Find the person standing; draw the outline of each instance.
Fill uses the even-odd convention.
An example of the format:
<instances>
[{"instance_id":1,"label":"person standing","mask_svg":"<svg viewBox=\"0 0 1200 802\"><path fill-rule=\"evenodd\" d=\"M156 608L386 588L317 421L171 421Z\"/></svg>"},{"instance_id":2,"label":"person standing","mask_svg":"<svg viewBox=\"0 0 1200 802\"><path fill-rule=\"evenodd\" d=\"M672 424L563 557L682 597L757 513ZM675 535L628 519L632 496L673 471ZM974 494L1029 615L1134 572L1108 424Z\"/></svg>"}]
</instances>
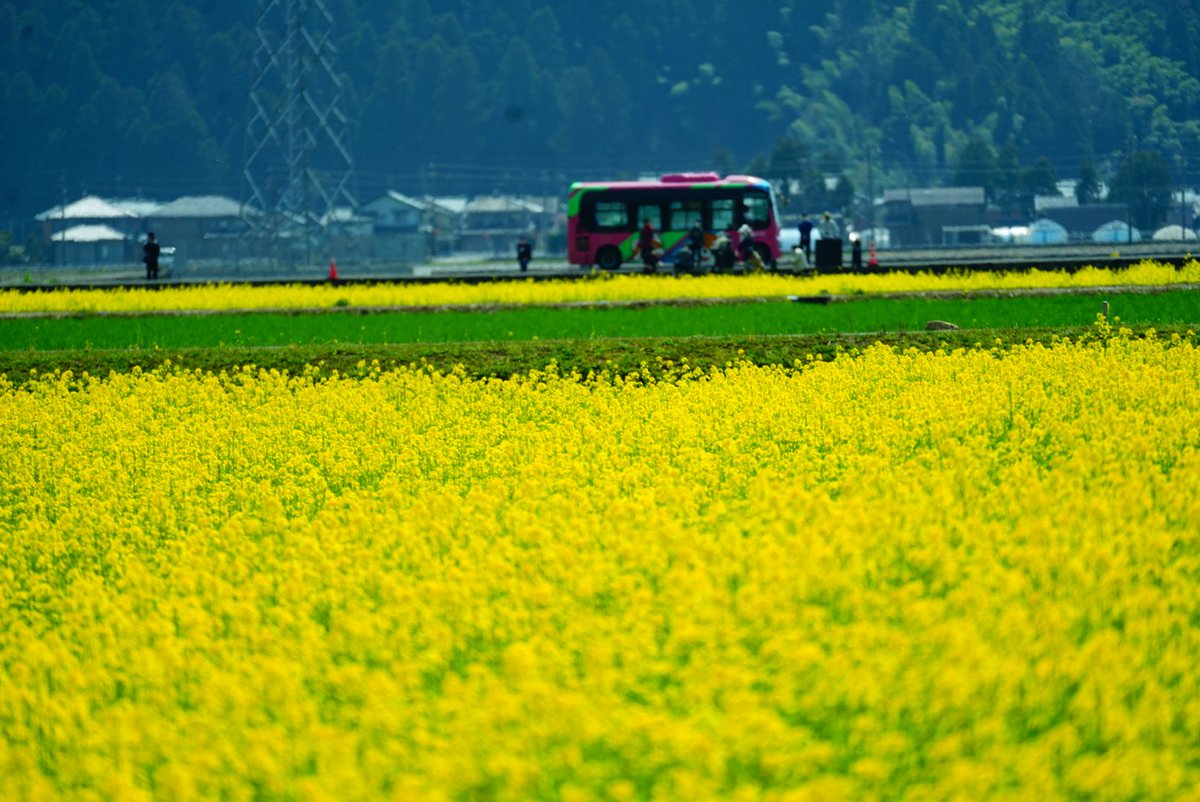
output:
<instances>
[{"instance_id":1,"label":"person standing","mask_svg":"<svg viewBox=\"0 0 1200 802\"><path fill-rule=\"evenodd\" d=\"M147 234L147 240L143 247L143 258L146 268L146 276L147 280L154 280L158 278L159 268L159 260L161 249L156 239L156 234L152 231Z\"/></svg>"},{"instance_id":2,"label":"person standing","mask_svg":"<svg viewBox=\"0 0 1200 802\"><path fill-rule=\"evenodd\" d=\"M712 245L712 251L714 259L714 269L719 272L732 272L736 263L736 256L730 238L726 232L720 231L717 235Z\"/></svg>"},{"instance_id":3,"label":"person standing","mask_svg":"<svg viewBox=\"0 0 1200 802\"><path fill-rule=\"evenodd\" d=\"M738 231L738 249L741 261L749 266L758 259L754 246L754 241L753 230L748 222L743 222Z\"/></svg>"},{"instance_id":4,"label":"person standing","mask_svg":"<svg viewBox=\"0 0 1200 802\"><path fill-rule=\"evenodd\" d=\"M527 237L521 237L516 247L517 256L521 272L526 272L532 257L532 245Z\"/></svg>"},{"instance_id":5,"label":"person standing","mask_svg":"<svg viewBox=\"0 0 1200 802\"><path fill-rule=\"evenodd\" d=\"M649 217L646 217L639 235L639 250L644 267L643 272L650 273L655 271L658 258L656 253L659 243Z\"/></svg>"},{"instance_id":6,"label":"person standing","mask_svg":"<svg viewBox=\"0 0 1200 802\"><path fill-rule=\"evenodd\" d=\"M799 231L799 246L804 251L806 263L810 263L812 255L811 248L812 231L814 226L807 213L804 213L798 227Z\"/></svg>"},{"instance_id":7,"label":"person standing","mask_svg":"<svg viewBox=\"0 0 1200 802\"><path fill-rule=\"evenodd\" d=\"M818 270L840 268L842 267L842 245L840 229L829 212L825 212L818 227L819 240L816 245L816 266Z\"/></svg>"},{"instance_id":8,"label":"person standing","mask_svg":"<svg viewBox=\"0 0 1200 802\"><path fill-rule=\"evenodd\" d=\"M700 266L702 252L705 242L705 234L703 229L699 220L696 220L691 227L688 234L688 246L691 253L691 262L693 270L699 270Z\"/></svg>"},{"instance_id":9,"label":"person standing","mask_svg":"<svg viewBox=\"0 0 1200 802\"><path fill-rule=\"evenodd\" d=\"M819 227L819 234L821 239L835 239L840 240L840 229L829 212L824 212L821 223Z\"/></svg>"}]
</instances>

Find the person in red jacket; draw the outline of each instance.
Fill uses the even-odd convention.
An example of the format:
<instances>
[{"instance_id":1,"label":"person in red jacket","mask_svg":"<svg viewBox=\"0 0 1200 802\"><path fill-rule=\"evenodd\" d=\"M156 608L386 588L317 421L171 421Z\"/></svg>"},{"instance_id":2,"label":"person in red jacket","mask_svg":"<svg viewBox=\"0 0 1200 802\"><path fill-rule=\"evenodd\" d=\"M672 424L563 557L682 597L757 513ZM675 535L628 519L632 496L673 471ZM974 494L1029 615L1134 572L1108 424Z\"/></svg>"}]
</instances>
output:
<instances>
[{"instance_id":1,"label":"person in red jacket","mask_svg":"<svg viewBox=\"0 0 1200 802\"><path fill-rule=\"evenodd\" d=\"M644 223L639 235L639 250L644 267L643 272L651 273L655 271L658 260L657 248L661 247L649 218L645 218Z\"/></svg>"}]
</instances>

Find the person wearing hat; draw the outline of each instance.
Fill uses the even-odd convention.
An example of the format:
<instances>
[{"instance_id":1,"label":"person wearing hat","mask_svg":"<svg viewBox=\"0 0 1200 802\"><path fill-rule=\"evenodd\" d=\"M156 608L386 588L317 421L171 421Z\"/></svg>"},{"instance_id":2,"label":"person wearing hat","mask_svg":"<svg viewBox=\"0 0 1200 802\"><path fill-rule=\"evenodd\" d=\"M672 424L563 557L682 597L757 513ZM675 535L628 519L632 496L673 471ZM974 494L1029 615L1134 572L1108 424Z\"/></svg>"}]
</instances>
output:
<instances>
[{"instance_id":1,"label":"person wearing hat","mask_svg":"<svg viewBox=\"0 0 1200 802\"><path fill-rule=\"evenodd\" d=\"M838 226L829 212L824 212L819 228L819 234L821 239L840 239L840 231Z\"/></svg>"}]
</instances>

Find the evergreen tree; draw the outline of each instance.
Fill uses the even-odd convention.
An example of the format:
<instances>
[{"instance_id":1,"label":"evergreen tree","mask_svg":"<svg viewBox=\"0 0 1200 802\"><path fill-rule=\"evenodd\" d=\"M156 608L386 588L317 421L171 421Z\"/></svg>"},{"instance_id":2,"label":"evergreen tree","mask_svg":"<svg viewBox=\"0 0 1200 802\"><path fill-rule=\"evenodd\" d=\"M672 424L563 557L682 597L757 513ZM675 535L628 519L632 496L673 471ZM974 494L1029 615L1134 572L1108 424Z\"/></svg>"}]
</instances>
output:
<instances>
[{"instance_id":1,"label":"evergreen tree","mask_svg":"<svg viewBox=\"0 0 1200 802\"><path fill-rule=\"evenodd\" d=\"M785 135L778 140L770 156L766 173L763 177L768 178L780 189L785 197L790 197L793 193L793 184L801 191L808 181L808 173L811 168L807 147L798 139Z\"/></svg>"},{"instance_id":2,"label":"evergreen tree","mask_svg":"<svg viewBox=\"0 0 1200 802\"><path fill-rule=\"evenodd\" d=\"M514 36L505 51L496 78L497 85L496 106L491 117L491 124L497 135L491 138L491 150L510 164L527 163L530 155L539 153L544 147L538 123L547 116L548 109L538 109L536 65L533 54L523 39Z\"/></svg>"},{"instance_id":3,"label":"evergreen tree","mask_svg":"<svg viewBox=\"0 0 1200 802\"><path fill-rule=\"evenodd\" d=\"M1128 204L1133 225L1143 230L1155 230L1162 222L1170 205L1173 182L1170 167L1160 153L1149 151L1142 151L1136 153L1121 166L1111 185L1110 197Z\"/></svg>"},{"instance_id":4,"label":"evergreen tree","mask_svg":"<svg viewBox=\"0 0 1200 802\"><path fill-rule=\"evenodd\" d=\"M729 0L650 0L635 9L615 0L550 4L524 0L331 0L343 110L355 134L352 154L361 168L381 175L410 174L433 161L500 167L558 162L567 168L633 172L670 165L702 165L722 149L734 165L759 159L763 173L782 172L774 149L786 135L814 154L832 146L861 182L864 126L881 131L875 186L985 183L991 198L1020 207L1029 199L1035 174L1048 174L1033 158L1045 155L1062 174L1074 174L1080 153L1102 165L1119 164L1131 138L1195 173L1200 153L1188 138L1200 112L1200 9L1193 0L917 0L836 0L820 8L801 0L786 0L752 14ZM237 196L257 40L253 5L217 0L204 4L79 0L0 0L0 138L0 221L27 217L85 188L104 194L138 186L165 198L204 184ZM985 143L1011 144L1016 153L984 154Z\"/></svg>"},{"instance_id":5,"label":"evergreen tree","mask_svg":"<svg viewBox=\"0 0 1200 802\"><path fill-rule=\"evenodd\" d=\"M990 144L979 138L972 138L958 157L957 165L953 178L953 185L958 186L978 186L984 189L986 198L994 198L996 194L998 168L996 155Z\"/></svg>"},{"instance_id":6,"label":"evergreen tree","mask_svg":"<svg viewBox=\"0 0 1200 802\"><path fill-rule=\"evenodd\" d=\"M1094 164L1089 160L1084 162L1080 165L1075 188L1075 196L1079 204L1089 204L1096 203L1099 199L1100 187L1099 174Z\"/></svg>"}]
</instances>

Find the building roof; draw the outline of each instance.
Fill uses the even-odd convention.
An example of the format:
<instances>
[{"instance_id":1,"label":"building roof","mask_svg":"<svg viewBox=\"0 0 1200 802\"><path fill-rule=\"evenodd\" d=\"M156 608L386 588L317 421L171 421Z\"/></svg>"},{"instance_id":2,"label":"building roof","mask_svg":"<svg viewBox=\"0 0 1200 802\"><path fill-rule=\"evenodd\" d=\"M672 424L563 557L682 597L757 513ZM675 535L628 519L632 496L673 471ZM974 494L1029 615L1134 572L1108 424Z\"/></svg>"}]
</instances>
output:
<instances>
[{"instance_id":1,"label":"building roof","mask_svg":"<svg viewBox=\"0 0 1200 802\"><path fill-rule=\"evenodd\" d=\"M117 208L125 211L139 218L144 218L156 212L163 204L159 201L137 198L118 199L107 199L110 204Z\"/></svg>"},{"instance_id":2,"label":"building roof","mask_svg":"<svg viewBox=\"0 0 1200 802\"><path fill-rule=\"evenodd\" d=\"M388 191L383 195L364 205L363 209L373 209L382 205L386 202L390 202L410 207L424 212L427 206L427 202L403 194L395 191Z\"/></svg>"},{"instance_id":3,"label":"building roof","mask_svg":"<svg viewBox=\"0 0 1200 802\"><path fill-rule=\"evenodd\" d=\"M521 212L539 214L543 212L542 205L511 196L482 196L474 198L466 204L465 212L470 213Z\"/></svg>"},{"instance_id":4,"label":"building roof","mask_svg":"<svg viewBox=\"0 0 1200 802\"><path fill-rule=\"evenodd\" d=\"M335 207L320 218L320 223L325 226L336 224L371 223L372 219L370 216L360 214L350 207Z\"/></svg>"},{"instance_id":5,"label":"building roof","mask_svg":"<svg viewBox=\"0 0 1200 802\"><path fill-rule=\"evenodd\" d=\"M1170 224L1160 228L1153 233L1152 239L1156 241L1179 241L1183 240L1194 241L1198 239L1196 231L1177 224Z\"/></svg>"},{"instance_id":6,"label":"building roof","mask_svg":"<svg viewBox=\"0 0 1200 802\"><path fill-rule=\"evenodd\" d=\"M1120 243L1141 240L1141 234L1138 229L1119 219L1113 219L1097 227L1092 233L1092 239L1096 242L1105 242Z\"/></svg>"},{"instance_id":7,"label":"building roof","mask_svg":"<svg viewBox=\"0 0 1200 802\"><path fill-rule=\"evenodd\" d=\"M1081 233L1090 233L1109 221L1127 219L1128 212L1126 204L1087 204L1058 208L1049 208L1042 210L1042 215L1058 223L1070 232Z\"/></svg>"},{"instance_id":8,"label":"building roof","mask_svg":"<svg viewBox=\"0 0 1200 802\"><path fill-rule=\"evenodd\" d=\"M1074 196L1052 195L1036 195L1034 198L1034 205L1035 211L1040 211L1055 208L1070 208L1079 206L1078 200Z\"/></svg>"},{"instance_id":9,"label":"building roof","mask_svg":"<svg viewBox=\"0 0 1200 802\"><path fill-rule=\"evenodd\" d=\"M87 243L121 241L128 239L125 235L109 226L101 224L75 225L52 235L53 242Z\"/></svg>"},{"instance_id":10,"label":"building roof","mask_svg":"<svg viewBox=\"0 0 1200 802\"><path fill-rule=\"evenodd\" d=\"M1028 241L1037 244L1060 244L1069 241L1069 233L1065 227L1059 223L1048 218L1040 218L1029 224Z\"/></svg>"},{"instance_id":11,"label":"building roof","mask_svg":"<svg viewBox=\"0 0 1200 802\"><path fill-rule=\"evenodd\" d=\"M883 198L884 202L910 202L914 207L927 206L983 205L985 201L984 189L980 187L942 187L938 188L905 188L885 190Z\"/></svg>"},{"instance_id":12,"label":"building roof","mask_svg":"<svg viewBox=\"0 0 1200 802\"><path fill-rule=\"evenodd\" d=\"M206 195L202 196L184 196L159 207L151 216L155 218L194 218L241 217L242 207L239 202L228 197L216 195Z\"/></svg>"},{"instance_id":13,"label":"building roof","mask_svg":"<svg viewBox=\"0 0 1200 802\"><path fill-rule=\"evenodd\" d=\"M59 205L34 216L40 221L91 219L131 219L138 216L131 212L97 196L86 196L65 206Z\"/></svg>"},{"instance_id":14,"label":"building roof","mask_svg":"<svg viewBox=\"0 0 1200 802\"><path fill-rule=\"evenodd\" d=\"M467 199L462 197L447 196L441 197L432 197L428 196L424 199L431 207L446 213L454 215L462 214L465 210L467 205Z\"/></svg>"}]
</instances>

